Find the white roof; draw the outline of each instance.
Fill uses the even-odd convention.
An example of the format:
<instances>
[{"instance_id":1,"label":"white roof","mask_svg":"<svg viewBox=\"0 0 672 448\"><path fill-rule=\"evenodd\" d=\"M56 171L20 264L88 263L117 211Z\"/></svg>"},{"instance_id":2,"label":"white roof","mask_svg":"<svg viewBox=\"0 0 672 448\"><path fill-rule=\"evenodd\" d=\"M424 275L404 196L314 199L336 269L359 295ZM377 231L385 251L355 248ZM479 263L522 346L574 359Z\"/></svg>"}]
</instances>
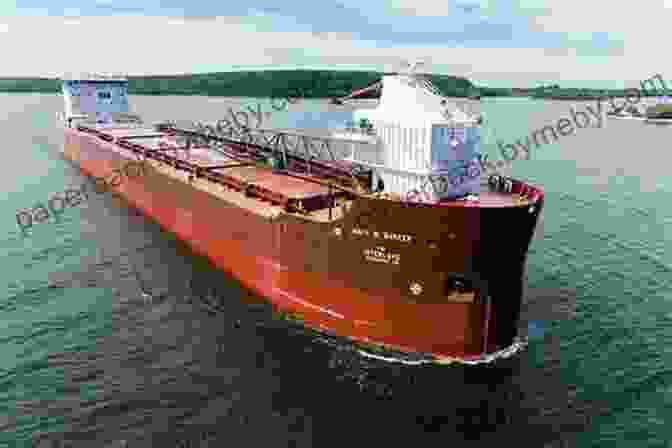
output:
<instances>
[{"instance_id":1,"label":"white roof","mask_svg":"<svg viewBox=\"0 0 672 448\"><path fill-rule=\"evenodd\" d=\"M379 106L373 110L367 110L365 114L369 119L411 125L436 124L454 122L471 123L474 119L461 110L457 106L441 96L439 92L429 83L425 79L411 75L401 74L384 76L382 81L383 85Z\"/></svg>"}]
</instances>

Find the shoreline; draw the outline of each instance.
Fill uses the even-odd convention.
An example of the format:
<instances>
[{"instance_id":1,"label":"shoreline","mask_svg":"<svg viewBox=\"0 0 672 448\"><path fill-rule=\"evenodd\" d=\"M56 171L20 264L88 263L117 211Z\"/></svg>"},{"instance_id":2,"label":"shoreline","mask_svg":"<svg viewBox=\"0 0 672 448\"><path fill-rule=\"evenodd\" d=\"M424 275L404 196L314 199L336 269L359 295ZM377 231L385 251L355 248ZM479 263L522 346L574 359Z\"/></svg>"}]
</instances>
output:
<instances>
[{"instance_id":1,"label":"shoreline","mask_svg":"<svg viewBox=\"0 0 672 448\"><path fill-rule=\"evenodd\" d=\"M230 94L191 93L175 92L163 92L159 93L149 92L129 92L129 95L140 96L194 96L218 98L274 98L266 95L255 96ZM544 97L540 98L531 96L513 95L499 95L497 96L482 96L480 100L488 99L505 98L518 98L541 101L548 100L556 101L560 100L569 101L593 101L605 98L604 96L586 97ZM19 90L9 89L6 90L0 89L0 94L33 94L62 95L62 91ZM445 95L449 99L455 99L477 101L479 100L468 96L463 96ZM331 100L335 97L329 96L316 96L314 97L302 98L302 100ZM378 98L359 100L362 101L377 101ZM657 98L654 95L648 96L641 95L646 98ZM620 98L625 99L625 96L614 96L614 98ZM356 103L357 100L350 100L350 103Z\"/></svg>"}]
</instances>

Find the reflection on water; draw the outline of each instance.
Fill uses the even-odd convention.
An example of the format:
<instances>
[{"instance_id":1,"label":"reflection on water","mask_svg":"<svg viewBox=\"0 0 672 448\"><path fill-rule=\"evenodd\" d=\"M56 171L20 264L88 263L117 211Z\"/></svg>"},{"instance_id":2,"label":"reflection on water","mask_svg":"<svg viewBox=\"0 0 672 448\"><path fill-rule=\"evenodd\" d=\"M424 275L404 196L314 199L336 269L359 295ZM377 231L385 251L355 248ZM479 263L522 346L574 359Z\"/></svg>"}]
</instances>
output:
<instances>
[{"instance_id":1,"label":"reflection on water","mask_svg":"<svg viewBox=\"0 0 672 448\"><path fill-rule=\"evenodd\" d=\"M76 446L168 446L190 439L192 446L285 446L437 444L492 446L516 443L539 447L584 446L616 446L623 440L637 440L636 446L662 446L672 435L665 423L669 391L670 295L672 276L669 193L672 187L667 166L668 129L624 120L543 147L531 161L517 161L511 171L545 187L544 235L534 240L528 257L525 302L520 332L530 336L530 344L523 356L498 367L474 368L398 365L360 357L343 342L306 333L272 314L270 307L115 196L102 195L64 213L61 222L46 224L29 238L22 240L13 218L16 209L83 182L80 173L57 155L63 136L52 120L61 106L60 97L48 95L1 95L0 126L13 162L0 165L2 192L0 230L2 266L0 306L0 445L30 446L30 440L69 440ZM482 106L503 141L509 141L566 115L569 103L520 100L482 101ZM207 100L195 97L131 97L131 106L148 120L218 120L227 108L255 104L249 99ZM314 113L326 105L308 101L272 115L272 127L318 126Z\"/></svg>"}]
</instances>

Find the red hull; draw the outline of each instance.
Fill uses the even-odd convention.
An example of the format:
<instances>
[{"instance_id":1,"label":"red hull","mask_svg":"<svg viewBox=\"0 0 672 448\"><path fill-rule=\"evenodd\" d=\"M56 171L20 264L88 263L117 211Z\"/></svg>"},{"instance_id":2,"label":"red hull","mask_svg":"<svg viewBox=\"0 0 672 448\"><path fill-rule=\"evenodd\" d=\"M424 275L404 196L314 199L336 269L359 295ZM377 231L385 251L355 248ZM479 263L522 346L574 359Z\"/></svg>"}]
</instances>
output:
<instances>
[{"instance_id":1,"label":"red hull","mask_svg":"<svg viewBox=\"0 0 672 448\"><path fill-rule=\"evenodd\" d=\"M479 207L439 207L444 215L435 220L438 231L431 244L439 245L440 254L398 243L386 246L401 254L403 262L398 265L387 263L362 263L361 253L368 243L352 236L352 229L362 227L362 214L353 213L340 221L341 234L335 233L333 225L305 221L289 214L265 215L235 202L252 200L237 192L228 191L218 186L205 187L207 180L192 182L165 163L152 160L142 178L124 180L115 190L148 216L192 246L195 251L208 257L216 265L237 278L243 284L269 299L280 309L300 314L303 322L309 327L407 352L427 353L439 358L464 358L475 357L501 349L512 342L520 304L520 297L510 297L511 305L494 305L480 297L468 304L446 301L443 285L446 272L466 272L481 253L483 227ZM91 134L72 129L65 129L64 155L78 164L83 171L96 177L109 178L112 171L127 162L132 154ZM425 287L423 299L408 291L409 280L418 279ZM403 213L416 223L430 212L404 208ZM537 211L525 229L521 241L528 245L538 215ZM522 271L527 245L513 262ZM445 230L445 217L450 217L453 226L448 234ZM260 204L259 209L273 209L269 204ZM239 199L227 201L226 196L239 195ZM444 245L450 245L451 254L444 253ZM519 276L511 290L516 294ZM455 221L456 213L466 216Z\"/></svg>"}]
</instances>

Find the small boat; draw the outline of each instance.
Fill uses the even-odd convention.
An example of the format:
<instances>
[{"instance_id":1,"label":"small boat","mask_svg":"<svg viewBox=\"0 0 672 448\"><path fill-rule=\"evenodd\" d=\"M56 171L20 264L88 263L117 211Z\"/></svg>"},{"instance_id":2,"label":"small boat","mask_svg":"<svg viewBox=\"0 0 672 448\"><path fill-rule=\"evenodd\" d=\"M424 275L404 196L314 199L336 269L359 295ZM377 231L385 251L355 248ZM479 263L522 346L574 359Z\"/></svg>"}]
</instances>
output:
<instances>
[{"instance_id":1,"label":"small boat","mask_svg":"<svg viewBox=\"0 0 672 448\"><path fill-rule=\"evenodd\" d=\"M655 105L647 108L646 115L646 122L653 124L672 124L672 104L667 103L663 100Z\"/></svg>"},{"instance_id":2,"label":"small boat","mask_svg":"<svg viewBox=\"0 0 672 448\"><path fill-rule=\"evenodd\" d=\"M628 120L643 121L647 121L647 118L644 116L623 115L622 115L609 115L609 118L621 120Z\"/></svg>"},{"instance_id":3,"label":"small boat","mask_svg":"<svg viewBox=\"0 0 672 448\"><path fill-rule=\"evenodd\" d=\"M672 118L646 118L644 121L648 123L655 124L672 124Z\"/></svg>"}]
</instances>

